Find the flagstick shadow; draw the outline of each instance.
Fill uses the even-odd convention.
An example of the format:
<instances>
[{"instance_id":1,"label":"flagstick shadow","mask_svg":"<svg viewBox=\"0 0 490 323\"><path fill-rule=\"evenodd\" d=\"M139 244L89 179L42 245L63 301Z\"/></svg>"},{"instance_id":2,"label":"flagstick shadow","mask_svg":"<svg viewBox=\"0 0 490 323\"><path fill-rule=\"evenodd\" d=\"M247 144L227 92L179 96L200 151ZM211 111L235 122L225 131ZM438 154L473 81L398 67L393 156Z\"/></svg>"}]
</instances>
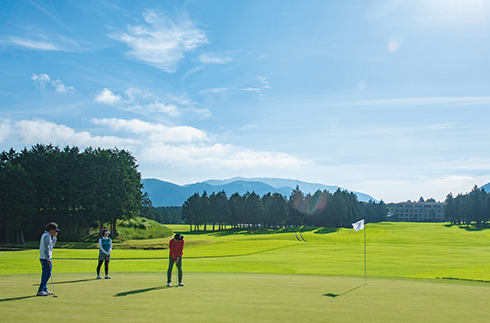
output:
<instances>
[{"instance_id":1,"label":"flagstick shadow","mask_svg":"<svg viewBox=\"0 0 490 323\"><path fill-rule=\"evenodd\" d=\"M123 292L115 294L114 297L118 297L130 295L136 294L143 293L155 290L167 289L171 287L165 286L158 286L156 287L149 288L136 290L131 291Z\"/></svg>"},{"instance_id":2,"label":"flagstick shadow","mask_svg":"<svg viewBox=\"0 0 490 323\"><path fill-rule=\"evenodd\" d=\"M342 296L355 290L361 288L359 287L365 286L365 284L361 284L363 285L360 285L354 288L342 293L338 294L331 293L323 294L323 296L334 298L341 296Z\"/></svg>"}]
</instances>

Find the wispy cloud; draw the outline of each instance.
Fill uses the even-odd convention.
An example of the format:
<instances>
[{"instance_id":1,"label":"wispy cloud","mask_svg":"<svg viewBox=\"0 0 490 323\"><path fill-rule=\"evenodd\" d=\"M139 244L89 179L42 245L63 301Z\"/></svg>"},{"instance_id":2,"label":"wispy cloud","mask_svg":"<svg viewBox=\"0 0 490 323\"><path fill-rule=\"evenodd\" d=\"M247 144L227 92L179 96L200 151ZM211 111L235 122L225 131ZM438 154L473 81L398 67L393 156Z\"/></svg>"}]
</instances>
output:
<instances>
[{"instance_id":1,"label":"wispy cloud","mask_svg":"<svg viewBox=\"0 0 490 323\"><path fill-rule=\"evenodd\" d=\"M179 116L181 113L180 109L175 104L163 103L162 99L150 92L141 90L136 88L131 88L125 91L124 96L116 94L109 89L105 88L96 95L94 100L99 103L107 104L126 111L130 111L146 115L151 114L162 114L173 117Z\"/></svg>"},{"instance_id":2,"label":"wispy cloud","mask_svg":"<svg viewBox=\"0 0 490 323\"><path fill-rule=\"evenodd\" d=\"M266 77L259 76L257 77L260 81L260 82L264 83L263 84L262 88L268 89L270 88L269 83L266 78Z\"/></svg>"},{"instance_id":3,"label":"wispy cloud","mask_svg":"<svg viewBox=\"0 0 490 323\"><path fill-rule=\"evenodd\" d=\"M221 88L214 88L203 90L202 90L198 93L224 93L230 90L231 89L223 87Z\"/></svg>"},{"instance_id":4,"label":"wispy cloud","mask_svg":"<svg viewBox=\"0 0 490 323\"><path fill-rule=\"evenodd\" d=\"M150 10L142 14L147 25L135 26L128 25L127 32L113 32L108 36L125 44L130 48L128 55L147 64L151 65L170 73L176 72L177 67L177 63L185 57L184 53L193 50L198 46L208 42L205 33L195 27L192 21L185 16L180 17L174 21L155 11Z\"/></svg>"},{"instance_id":5,"label":"wispy cloud","mask_svg":"<svg viewBox=\"0 0 490 323\"><path fill-rule=\"evenodd\" d=\"M36 50L57 51L61 50L61 48L54 44L49 42L29 39L27 38L14 37L10 37L5 43L9 43L9 44Z\"/></svg>"},{"instance_id":6,"label":"wispy cloud","mask_svg":"<svg viewBox=\"0 0 490 323\"><path fill-rule=\"evenodd\" d=\"M490 104L490 97L422 97L420 98L396 98L390 99L372 100L349 102L343 103L346 105L373 106L426 106L430 105L437 106L458 106L477 105Z\"/></svg>"},{"instance_id":7,"label":"wispy cloud","mask_svg":"<svg viewBox=\"0 0 490 323\"><path fill-rule=\"evenodd\" d=\"M199 60L201 63L208 64L225 64L233 60L229 57L224 56L215 54L213 53L205 53L200 55Z\"/></svg>"},{"instance_id":8,"label":"wispy cloud","mask_svg":"<svg viewBox=\"0 0 490 323\"><path fill-rule=\"evenodd\" d=\"M226 87L214 88L206 89L198 92L202 94L209 93L225 94L229 92L239 92L237 91L250 92L262 93L266 90L270 89L269 83L265 77L258 76L257 78L262 84L262 86L258 87L243 87L239 88L239 87L230 88Z\"/></svg>"},{"instance_id":9,"label":"wispy cloud","mask_svg":"<svg viewBox=\"0 0 490 323\"><path fill-rule=\"evenodd\" d=\"M255 88L251 87L245 88L228 88L224 87L222 88L213 88L199 91L199 93L218 93L237 92L237 91L252 92L261 93L263 89L259 88Z\"/></svg>"},{"instance_id":10,"label":"wispy cloud","mask_svg":"<svg viewBox=\"0 0 490 323\"><path fill-rule=\"evenodd\" d=\"M78 52L82 50L78 42L58 34L51 34L49 35L42 32L35 32L26 32L25 35L19 36L10 36L0 39L0 43L2 43L8 46L12 46L30 50L53 51Z\"/></svg>"},{"instance_id":11,"label":"wispy cloud","mask_svg":"<svg viewBox=\"0 0 490 323\"><path fill-rule=\"evenodd\" d=\"M52 81L48 74L40 74L38 75L34 74L31 78L36 84L43 92L52 89L56 92L61 93L65 93L74 89L74 87L69 86L65 86L60 80L56 80Z\"/></svg>"}]
</instances>

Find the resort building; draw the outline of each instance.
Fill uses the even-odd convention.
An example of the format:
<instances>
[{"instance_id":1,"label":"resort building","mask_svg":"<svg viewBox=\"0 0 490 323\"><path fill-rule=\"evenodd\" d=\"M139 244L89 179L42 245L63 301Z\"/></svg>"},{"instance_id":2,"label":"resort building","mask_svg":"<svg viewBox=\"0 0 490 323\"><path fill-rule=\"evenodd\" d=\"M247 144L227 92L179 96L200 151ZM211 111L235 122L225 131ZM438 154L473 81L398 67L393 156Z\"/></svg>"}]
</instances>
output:
<instances>
[{"instance_id":1,"label":"resort building","mask_svg":"<svg viewBox=\"0 0 490 323\"><path fill-rule=\"evenodd\" d=\"M405 222L440 222L445 221L444 212L443 212L445 204L444 202L412 202L408 201L406 202L395 203L395 207L393 217L396 221Z\"/></svg>"}]
</instances>

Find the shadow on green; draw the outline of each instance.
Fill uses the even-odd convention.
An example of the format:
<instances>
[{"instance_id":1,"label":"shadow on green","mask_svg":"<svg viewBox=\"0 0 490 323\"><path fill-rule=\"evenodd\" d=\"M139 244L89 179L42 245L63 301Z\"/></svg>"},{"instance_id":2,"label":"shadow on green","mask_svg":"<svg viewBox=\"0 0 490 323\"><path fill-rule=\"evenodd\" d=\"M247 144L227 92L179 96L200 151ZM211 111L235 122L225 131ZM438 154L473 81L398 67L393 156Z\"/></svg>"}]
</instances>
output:
<instances>
[{"instance_id":1,"label":"shadow on green","mask_svg":"<svg viewBox=\"0 0 490 323\"><path fill-rule=\"evenodd\" d=\"M172 287L166 286L156 286L158 287L154 287L136 290L118 293L113 296L116 297L120 297L130 295L138 294L156 290L168 289Z\"/></svg>"},{"instance_id":2,"label":"shadow on green","mask_svg":"<svg viewBox=\"0 0 490 323\"><path fill-rule=\"evenodd\" d=\"M56 285L61 284L79 283L82 282L92 281L96 280L96 278L93 278L89 279L76 280L68 281L62 281L60 282L56 281L55 283ZM40 284L33 284L33 286L37 286Z\"/></svg>"},{"instance_id":3,"label":"shadow on green","mask_svg":"<svg viewBox=\"0 0 490 323\"><path fill-rule=\"evenodd\" d=\"M0 299L0 302L10 301L26 299L37 297L36 295L32 295L30 296L15 297L13 298Z\"/></svg>"},{"instance_id":4,"label":"shadow on green","mask_svg":"<svg viewBox=\"0 0 490 323\"><path fill-rule=\"evenodd\" d=\"M365 286L365 284L362 284L345 292L338 294L331 293L323 294L323 296L334 298L339 297L354 291L360 288L361 287Z\"/></svg>"},{"instance_id":5,"label":"shadow on green","mask_svg":"<svg viewBox=\"0 0 490 323\"><path fill-rule=\"evenodd\" d=\"M317 234L326 234L336 232L340 230L339 228L322 228L306 226L303 226L299 228L292 228L270 229L263 228L253 229L240 228L238 229L229 229L217 231L207 230L199 230L189 231L182 234L187 235L200 235L205 234L210 236L221 237L236 235L250 236L253 235L268 235L286 233L293 233L300 232L300 233L313 231Z\"/></svg>"},{"instance_id":6,"label":"shadow on green","mask_svg":"<svg viewBox=\"0 0 490 323\"><path fill-rule=\"evenodd\" d=\"M457 228L462 229L470 232L477 231L482 231L490 228L489 224L487 223L483 224L479 225L481 226L477 226L473 224L468 224L470 225L464 224L444 224L445 227L450 228L454 226L459 227Z\"/></svg>"}]
</instances>

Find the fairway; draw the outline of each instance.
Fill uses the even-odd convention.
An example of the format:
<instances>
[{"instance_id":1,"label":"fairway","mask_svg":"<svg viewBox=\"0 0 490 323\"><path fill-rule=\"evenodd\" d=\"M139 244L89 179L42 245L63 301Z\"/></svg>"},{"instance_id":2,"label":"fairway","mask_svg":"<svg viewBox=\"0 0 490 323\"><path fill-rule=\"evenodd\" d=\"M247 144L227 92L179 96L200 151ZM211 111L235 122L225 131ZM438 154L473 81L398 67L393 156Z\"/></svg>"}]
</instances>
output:
<instances>
[{"instance_id":1,"label":"fairway","mask_svg":"<svg viewBox=\"0 0 490 323\"><path fill-rule=\"evenodd\" d=\"M188 232L188 226L170 226L174 231L185 234L186 245L184 252L184 287L165 287L168 250L114 249L111 264L111 280L94 280L97 249L54 249L54 270L55 290L58 298L33 296L39 283L40 269L37 250L0 252L0 310L6 322L42 322L46 308L51 308L54 318L75 322L87 322L101 319L101 314L118 322L169 322L177 320L184 322L445 322L490 322L490 316L485 309L490 295L490 229L477 231L441 224L382 223L367 225L367 285L364 285L363 232L354 234L345 229L335 230L304 228L300 231L266 231ZM158 239L155 244L161 245L165 241Z\"/></svg>"}]
</instances>

